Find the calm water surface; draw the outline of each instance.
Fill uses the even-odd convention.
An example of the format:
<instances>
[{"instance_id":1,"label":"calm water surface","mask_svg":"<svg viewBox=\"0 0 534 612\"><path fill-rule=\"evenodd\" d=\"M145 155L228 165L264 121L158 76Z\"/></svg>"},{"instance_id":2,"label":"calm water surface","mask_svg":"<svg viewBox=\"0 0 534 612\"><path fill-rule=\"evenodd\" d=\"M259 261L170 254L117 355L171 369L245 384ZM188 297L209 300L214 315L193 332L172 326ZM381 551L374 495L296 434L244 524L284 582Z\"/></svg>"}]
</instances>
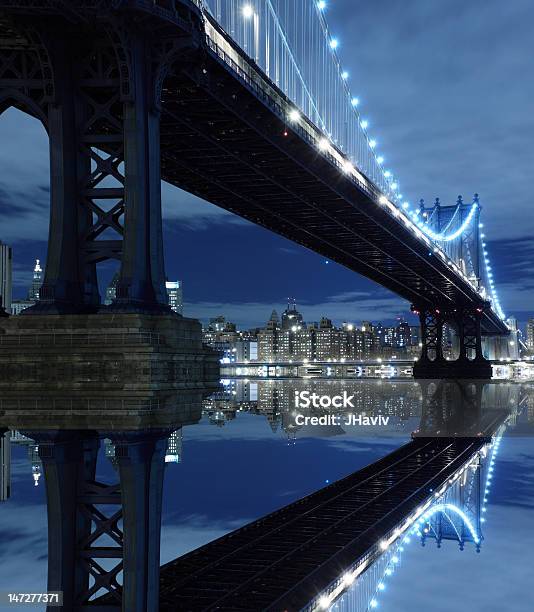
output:
<instances>
[{"instance_id":1,"label":"calm water surface","mask_svg":"<svg viewBox=\"0 0 534 612\"><path fill-rule=\"evenodd\" d=\"M326 382L316 381L225 381L224 391L203 403L201 420L174 435L165 477L161 561L165 562L369 464L410 440L411 433L420 427L424 404L422 387L411 381ZM534 388L505 385L484 391L485 408L493 409L508 404L514 413L499 450L483 528L484 539L479 553L468 543L462 552L456 542L447 541L438 549L435 542L413 542L403 555L402 562L379 595L379 609L389 611L444 611L458 610L532 612L531 574L534 558L534 443L529 431L534 419ZM46 507L43 478L39 478L39 463L34 460L33 474L28 444L11 444L12 497L0 505L0 590L38 591L46 589L47 553ZM387 427L368 427L336 425L297 427L294 420L297 414L321 416L332 412L326 409L294 409L295 392L305 390L331 395L347 391L354 396L354 413L389 416ZM111 482L117 479L112 459L113 448L103 443L98 463L98 479Z\"/></svg>"}]
</instances>

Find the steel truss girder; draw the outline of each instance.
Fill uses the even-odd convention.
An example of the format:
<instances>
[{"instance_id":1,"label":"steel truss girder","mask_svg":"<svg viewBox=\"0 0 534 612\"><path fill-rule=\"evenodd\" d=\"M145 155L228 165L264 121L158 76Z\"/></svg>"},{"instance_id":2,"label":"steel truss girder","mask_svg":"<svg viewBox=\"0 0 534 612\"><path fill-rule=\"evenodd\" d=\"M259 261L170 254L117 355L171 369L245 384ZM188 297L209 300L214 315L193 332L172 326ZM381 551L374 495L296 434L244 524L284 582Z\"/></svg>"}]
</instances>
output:
<instances>
[{"instance_id":1,"label":"steel truss girder","mask_svg":"<svg viewBox=\"0 0 534 612\"><path fill-rule=\"evenodd\" d=\"M189 22L189 38L164 35L156 28L112 14L94 30L83 22L66 24L62 28L53 20L30 27L30 7L25 3L28 12L23 27L17 14L9 22L0 16L0 112L13 104L41 119L47 128L51 144L51 217L48 256L40 303L25 313L95 311L100 303L95 265L109 259L120 260L121 266L115 309L168 312L163 257L161 207L159 123L159 103L164 79L171 63L194 42Z\"/></svg>"},{"instance_id":2,"label":"steel truss girder","mask_svg":"<svg viewBox=\"0 0 534 612\"><path fill-rule=\"evenodd\" d=\"M88 609L105 612L122 609L134 612L157 610L159 582L159 540L165 455L169 430L114 432L105 434L114 442L120 483L105 484L95 481L96 465L101 433L84 431L24 431L39 445L39 456L42 460L47 494L48 526L48 590L63 592L65 610L79 611Z\"/></svg>"},{"instance_id":3,"label":"steel truss girder","mask_svg":"<svg viewBox=\"0 0 534 612\"><path fill-rule=\"evenodd\" d=\"M486 305L458 308L451 311L443 311L439 309L429 309L422 307L412 306L412 311L420 317L422 350L419 362L445 363L443 352L443 328L445 324L451 324L457 329L459 340L459 351L458 362L486 362L482 350L482 340L481 321Z\"/></svg>"}]
</instances>

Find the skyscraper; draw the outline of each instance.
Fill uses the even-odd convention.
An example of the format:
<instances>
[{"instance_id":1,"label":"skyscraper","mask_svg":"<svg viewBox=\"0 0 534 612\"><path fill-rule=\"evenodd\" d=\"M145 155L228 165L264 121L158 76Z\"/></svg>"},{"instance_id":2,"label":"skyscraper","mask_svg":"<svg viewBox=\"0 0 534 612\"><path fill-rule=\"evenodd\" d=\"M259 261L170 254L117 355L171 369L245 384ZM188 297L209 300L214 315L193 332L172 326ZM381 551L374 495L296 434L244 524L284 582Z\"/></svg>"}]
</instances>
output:
<instances>
[{"instance_id":1,"label":"skyscraper","mask_svg":"<svg viewBox=\"0 0 534 612\"><path fill-rule=\"evenodd\" d=\"M113 277L111 281L106 290L105 298L104 303L106 305L111 305L116 297L117 286L119 279L119 274L117 271Z\"/></svg>"},{"instance_id":2,"label":"skyscraper","mask_svg":"<svg viewBox=\"0 0 534 612\"><path fill-rule=\"evenodd\" d=\"M168 439L167 449L165 457L165 463L182 463L182 451L183 444L182 431L182 427L171 434Z\"/></svg>"},{"instance_id":3,"label":"skyscraper","mask_svg":"<svg viewBox=\"0 0 534 612\"><path fill-rule=\"evenodd\" d=\"M12 300L11 305L11 314L14 315L20 315L19 314L39 301L40 292L43 282L43 270L40 264L40 260L37 258L34 266L32 282L28 290L27 298L22 300L20 299Z\"/></svg>"},{"instance_id":4,"label":"skyscraper","mask_svg":"<svg viewBox=\"0 0 534 612\"><path fill-rule=\"evenodd\" d=\"M0 241L0 289L1 305L9 313L11 309L12 293L12 248Z\"/></svg>"},{"instance_id":5,"label":"skyscraper","mask_svg":"<svg viewBox=\"0 0 534 612\"><path fill-rule=\"evenodd\" d=\"M40 260L37 258L33 273L33 279L28 294L28 300L35 303L39 300L39 295L43 282L43 271L40 264Z\"/></svg>"},{"instance_id":6,"label":"skyscraper","mask_svg":"<svg viewBox=\"0 0 534 612\"><path fill-rule=\"evenodd\" d=\"M534 350L534 318L530 318L528 321L527 326L527 345L528 349L533 350Z\"/></svg>"},{"instance_id":7,"label":"skyscraper","mask_svg":"<svg viewBox=\"0 0 534 612\"><path fill-rule=\"evenodd\" d=\"M166 287L168 298L168 303L173 311L179 314L183 314L183 290L181 281L166 281Z\"/></svg>"}]
</instances>

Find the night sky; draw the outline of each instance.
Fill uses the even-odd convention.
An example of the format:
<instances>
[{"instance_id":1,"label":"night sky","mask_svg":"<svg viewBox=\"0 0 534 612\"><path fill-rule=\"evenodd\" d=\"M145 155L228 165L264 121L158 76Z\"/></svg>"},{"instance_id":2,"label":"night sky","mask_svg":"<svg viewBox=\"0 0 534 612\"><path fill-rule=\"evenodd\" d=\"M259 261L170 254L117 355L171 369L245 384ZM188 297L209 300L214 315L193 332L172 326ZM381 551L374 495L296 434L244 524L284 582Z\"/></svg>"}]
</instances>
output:
<instances>
[{"instance_id":1,"label":"night sky","mask_svg":"<svg viewBox=\"0 0 534 612\"><path fill-rule=\"evenodd\" d=\"M423 196L429 203L437 196L446 204L454 203L459 193L468 201L476 191L480 194L487 240L503 309L523 322L534 309L533 218L530 209L534 132L534 82L532 75L534 4L529 0L517 0L505 3L499 0L446 0L430 2L426 0L331 0L326 13L331 31L340 40L339 53L344 67L349 71L352 93L360 98L362 116L369 120L371 137L375 138L389 168L400 178L403 192L413 203ZM382 288L310 252L181 191L164 184L166 259L168 277L184 281L186 314L204 319L221 313L245 327L265 323L273 307L281 308L288 296L296 299L307 321L316 320L325 315L337 321L390 320L409 311L406 303ZM13 244L15 251L15 297L23 297L30 280L32 260L45 257L49 202L47 137L37 121L11 109L0 119L0 239ZM111 267L102 276L109 279Z\"/></svg>"}]
</instances>

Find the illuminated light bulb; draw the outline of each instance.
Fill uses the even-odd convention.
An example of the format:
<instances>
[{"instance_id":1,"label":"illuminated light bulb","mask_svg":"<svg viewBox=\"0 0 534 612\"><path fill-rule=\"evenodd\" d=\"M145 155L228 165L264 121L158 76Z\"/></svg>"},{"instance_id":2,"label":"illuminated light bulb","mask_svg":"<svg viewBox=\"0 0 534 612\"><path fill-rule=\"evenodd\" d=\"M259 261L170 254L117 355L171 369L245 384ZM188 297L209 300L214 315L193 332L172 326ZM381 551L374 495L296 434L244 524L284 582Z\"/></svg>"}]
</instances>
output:
<instances>
[{"instance_id":1,"label":"illuminated light bulb","mask_svg":"<svg viewBox=\"0 0 534 612\"><path fill-rule=\"evenodd\" d=\"M319 149L323 151L327 149L329 147L329 143L328 139L324 138L321 138L318 144Z\"/></svg>"},{"instance_id":2,"label":"illuminated light bulb","mask_svg":"<svg viewBox=\"0 0 534 612\"><path fill-rule=\"evenodd\" d=\"M289 119L294 122L298 121L300 118L300 114L296 109L292 109L289 114Z\"/></svg>"},{"instance_id":3,"label":"illuminated light bulb","mask_svg":"<svg viewBox=\"0 0 534 612\"><path fill-rule=\"evenodd\" d=\"M330 44L330 46L332 49L336 49L337 48L339 44L338 40L334 38L335 39L331 39Z\"/></svg>"},{"instance_id":4,"label":"illuminated light bulb","mask_svg":"<svg viewBox=\"0 0 534 612\"><path fill-rule=\"evenodd\" d=\"M343 579L343 583L347 586L351 585L354 581L354 575L350 573L348 573L344 575Z\"/></svg>"},{"instance_id":5,"label":"illuminated light bulb","mask_svg":"<svg viewBox=\"0 0 534 612\"><path fill-rule=\"evenodd\" d=\"M344 163L343 167L343 171L347 174L349 174L353 172L354 170L354 168L352 164L348 161Z\"/></svg>"},{"instance_id":6,"label":"illuminated light bulb","mask_svg":"<svg viewBox=\"0 0 534 612\"><path fill-rule=\"evenodd\" d=\"M366 120L362 120L360 123L362 129L367 129L368 125L369 127L369 122Z\"/></svg>"},{"instance_id":7,"label":"illuminated light bulb","mask_svg":"<svg viewBox=\"0 0 534 612\"><path fill-rule=\"evenodd\" d=\"M378 584L378 588L380 591L384 591L385 589L385 584L383 582L379 582Z\"/></svg>"},{"instance_id":8,"label":"illuminated light bulb","mask_svg":"<svg viewBox=\"0 0 534 612\"><path fill-rule=\"evenodd\" d=\"M369 144L370 148L375 148L377 144L376 140L373 139L369 141Z\"/></svg>"},{"instance_id":9,"label":"illuminated light bulb","mask_svg":"<svg viewBox=\"0 0 534 612\"><path fill-rule=\"evenodd\" d=\"M388 170L387 169L384 173L384 176L387 178L391 177L391 172Z\"/></svg>"},{"instance_id":10,"label":"illuminated light bulb","mask_svg":"<svg viewBox=\"0 0 534 612\"><path fill-rule=\"evenodd\" d=\"M384 540L382 540L379 545L381 550L383 551L387 550L387 549L389 546L388 542Z\"/></svg>"},{"instance_id":11,"label":"illuminated light bulb","mask_svg":"<svg viewBox=\"0 0 534 612\"><path fill-rule=\"evenodd\" d=\"M405 201L402 205L402 206L404 209L408 209L409 207L409 203Z\"/></svg>"},{"instance_id":12,"label":"illuminated light bulb","mask_svg":"<svg viewBox=\"0 0 534 612\"><path fill-rule=\"evenodd\" d=\"M320 10L324 10L326 7L326 1L324 0L319 0L319 3L318 1L317 5L319 9Z\"/></svg>"},{"instance_id":13,"label":"illuminated light bulb","mask_svg":"<svg viewBox=\"0 0 534 612\"><path fill-rule=\"evenodd\" d=\"M351 103L353 107L357 107L358 106L360 102L358 98L357 97L353 97L351 100Z\"/></svg>"},{"instance_id":14,"label":"illuminated light bulb","mask_svg":"<svg viewBox=\"0 0 534 612\"><path fill-rule=\"evenodd\" d=\"M253 7L250 5L245 5L242 10L243 16L248 19L252 17L254 13Z\"/></svg>"},{"instance_id":15,"label":"illuminated light bulb","mask_svg":"<svg viewBox=\"0 0 534 612\"><path fill-rule=\"evenodd\" d=\"M348 80L349 75L350 74L346 71L343 71L341 74L342 79L346 80L347 78Z\"/></svg>"},{"instance_id":16,"label":"illuminated light bulb","mask_svg":"<svg viewBox=\"0 0 534 612\"><path fill-rule=\"evenodd\" d=\"M324 596L320 598L319 602L319 606L323 609L328 609L330 605L330 600L328 597Z\"/></svg>"},{"instance_id":17,"label":"illuminated light bulb","mask_svg":"<svg viewBox=\"0 0 534 612\"><path fill-rule=\"evenodd\" d=\"M386 197L384 196L380 196L379 201L380 204L387 204L388 201Z\"/></svg>"},{"instance_id":18,"label":"illuminated light bulb","mask_svg":"<svg viewBox=\"0 0 534 612\"><path fill-rule=\"evenodd\" d=\"M376 598L372 598L370 602L370 607L374 609L378 607L378 600L377 602Z\"/></svg>"},{"instance_id":19,"label":"illuminated light bulb","mask_svg":"<svg viewBox=\"0 0 534 612\"><path fill-rule=\"evenodd\" d=\"M394 191L395 190L398 188L398 184L396 182L392 182L394 183L391 183L391 187Z\"/></svg>"},{"instance_id":20,"label":"illuminated light bulb","mask_svg":"<svg viewBox=\"0 0 534 612\"><path fill-rule=\"evenodd\" d=\"M378 156L377 158L377 162L380 164L382 164L385 160L386 159L382 156Z\"/></svg>"}]
</instances>

